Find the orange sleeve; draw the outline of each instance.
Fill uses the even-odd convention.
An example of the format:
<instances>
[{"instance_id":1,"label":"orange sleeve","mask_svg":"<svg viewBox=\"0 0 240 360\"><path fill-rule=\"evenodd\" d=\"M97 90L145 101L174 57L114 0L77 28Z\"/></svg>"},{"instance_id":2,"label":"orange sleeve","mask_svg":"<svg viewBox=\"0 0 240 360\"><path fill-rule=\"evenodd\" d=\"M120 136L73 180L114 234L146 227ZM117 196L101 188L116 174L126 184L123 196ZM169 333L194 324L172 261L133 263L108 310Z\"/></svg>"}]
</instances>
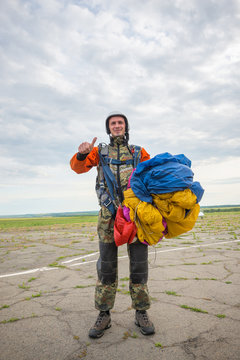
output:
<instances>
[{"instance_id":1,"label":"orange sleeve","mask_svg":"<svg viewBox=\"0 0 240 360\"><path fill-rule=\"evenodd\" d=\"M141 148L141 158L140 162L142 162L150 159L150 156L144 148Z\"/></svg>"},{"instance_id":2,"label":"orange sleeve","mask_svg":"<svg viewBox=\"0 0 240 360\"><path fill-rule=\"evenodd\" d=\"M98 148L96 147L94 147L92 151L88 154L86 158L83 160L82 161L77 159L77 153L74 155L70 161L70 165L72 170L79 174L87 172L94 166L97 166L99 162Z\"/></svg>"}]
</instances>

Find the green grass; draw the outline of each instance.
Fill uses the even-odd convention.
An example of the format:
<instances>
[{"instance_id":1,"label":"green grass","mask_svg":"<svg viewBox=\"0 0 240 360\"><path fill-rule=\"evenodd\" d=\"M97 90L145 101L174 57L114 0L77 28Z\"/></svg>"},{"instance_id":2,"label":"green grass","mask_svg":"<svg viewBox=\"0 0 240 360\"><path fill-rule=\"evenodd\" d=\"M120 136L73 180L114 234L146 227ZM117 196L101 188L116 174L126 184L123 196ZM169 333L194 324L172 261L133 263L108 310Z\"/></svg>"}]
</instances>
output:
<instances>
[{"instance_id":1,"label":"green grass","mask_svg":"<svg viewBox=\"0 0 240 360\"><path fill-rule=\"evenodd\" d=\"M23 283L18 285L18 287L22 289L27 290L31 287L30 286L26 286L24 282Z\"/></svg>"},{"instance_id":2,"label":"green grass","mask_svg":"<svg viewBox=\"0 0 240 360\"><path fill-rule=\"evenodd\" d=\"M227 316L224 314L217 314L216 317L221 318L225 318Z\"/></svg>"},{"instance_id":3,"label":"green grass","mask_svg":"<svg viewBox=\"0 0 240 360\"><path fill-rule=\"evenodd\" d=\"M133 331L133 333L129 332L131 331L126 331L125 333L124 331L123 338L125 340L129 338L129 337L132 338L138 338L138 337L137 333Z\"/></svg>"},{"instance_id":4,"label":"green grass","mask_svg":"<svg viewBox=\"0 0 240 360\"><path fill-rule=\"evenodd\" d=\"M98 217L96 216L76 216L72 217L59 217L29 218L25 218L17 219L19 218L0 219L0 228L1 230L13 228L18 228L46 226L62 224L78 224L90 222L96 223Z\"/></svg>"},{"instance_id":5,"label":"green grass","mask_svg":"<svg viewBox=\"0 0 240 360\"><path fill-rule=\"evenodd\" d=\"M179 295L174 291L166 291L164 292L168 295L177 296L181 296Z\"/></svg>"},{"instance_id":6,"label":"green grass","mask_svg":"<svg viewBox=\"0 0 240 360\"><path fill-rule=\"evenodd\" d=\"M58 262L55 262L48 265L50 267L64 268L65 268L67 267L63 265L59 265Z\"/></svg>"},{"instance_id":7,"label":"green grass","mask_svg":"<svg viewBox=\"0 0 240 360\"><path fill-rule=\"evenodd\" d=\"M179 244L184 244L189 245L196 244L194 242L190 241L184 241Z\"/></svg>"},{"instance_id":8,"label":"green grass","mask_svg":"<svg viewBox=\"0 0 240 360\"><path fill-rule=\"evenodd\" d=\"M179 307L186 309L196 312L203 313L207 314L208 312L204 310L198 308L187 306L189 305L182 305Z\"/></svg>"},{"instance_id":9,"label":"green grass","mask_svg":"<svg viewBox=\"0 0 240 360\"><path fill-rule=\"evenodd\" d=\"M21 319L19 318L11 318L8 320L4 320L0 322L2 324L10 323L15 322Z\"/></svg>"},{"instance_id":10,"label":"green grass","mask_svg":"<svg viewBox=\"0 0 240 360\"><path fill-rule=\"evenodd\" d=\"M215 281L218 279L214 278L201 278L195 277L194 280L211 280Z\"/></svg>"},{"instance_id":11,"label":"green grass","mask_svg":"<svg viewBox=\"0 0 240 360\"><path fill-rule=\"evenodd\" d=\"M182 277L178 277L176 278L172 279L174 280L188 280L188 278Z\"/></svg>"},{"instance_id":12,"label":"green grass","mask_svg":"<svg viewBox=\"0 0 240 360\"><path fill-rule=\"evenodd\" d=\"M118 288L117 287L117 292L120 292L121 294L128 295L130 294L130 291Z\"/></svg>"},{"instance_id":13,"label":"green grass","mask_svg":"<svg viewBox=\"0 0 240 360\"><path fill-rule=\"evenodd\" d=\"M35 298L43 296L42 295L40 291L38 294L32 294L32 298Z\"/></svg>"},{"instance_id":14,"label":"green grass","mask_svg":"<svg viewBox=\"0 0 240 360\"><path fill-rule=\"evenodd\" d=\"M181 265L197 265L197 263L192 263L194 262L190 263L192 262L188 263L184 263Z\"/></svg>"},{"instance_id":15,"label":"green grass","mask_svg":"<svg viewBox=\"0 0 240 360\"><path fill-rule=\"evenodd\" d=\"M1 306L0 309L1 310L6 308L10 308L8 307L10 306L5 304Z\"/></svg>"}]
</instances>

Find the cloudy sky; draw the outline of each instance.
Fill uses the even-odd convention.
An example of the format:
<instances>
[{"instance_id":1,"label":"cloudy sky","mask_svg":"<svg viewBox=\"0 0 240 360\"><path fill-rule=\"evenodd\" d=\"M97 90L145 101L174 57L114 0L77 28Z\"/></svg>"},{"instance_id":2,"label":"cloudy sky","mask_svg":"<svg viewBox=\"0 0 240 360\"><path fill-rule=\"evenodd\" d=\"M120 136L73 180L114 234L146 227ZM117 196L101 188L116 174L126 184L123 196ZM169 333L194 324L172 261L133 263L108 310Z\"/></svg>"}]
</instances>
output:
<instances>
[{"instance_id":1,"label":"cloudy sky","mask_svg":"<svg viewBox=\"0 0 240 360\"><path fill-rule=\"evenodd\" d=\"M73 211L97 210L98 206L94 190L96 173L95 168L85 175L77 175L69 168L69 161L82 141L91 141L94 136L98 136L98 142L108 141L104 126L106 117L111 111L118 110L126 114L130 123L130 143L141 145L153 156L166 151L175 154L184 153L192 162L194 180L199 181L206 191L200 205L240 204L240 122L239 118L240 98L240 0L29 0L0 0L0 7L0 177L0 215Z\"/></svg>"}]
</instances>

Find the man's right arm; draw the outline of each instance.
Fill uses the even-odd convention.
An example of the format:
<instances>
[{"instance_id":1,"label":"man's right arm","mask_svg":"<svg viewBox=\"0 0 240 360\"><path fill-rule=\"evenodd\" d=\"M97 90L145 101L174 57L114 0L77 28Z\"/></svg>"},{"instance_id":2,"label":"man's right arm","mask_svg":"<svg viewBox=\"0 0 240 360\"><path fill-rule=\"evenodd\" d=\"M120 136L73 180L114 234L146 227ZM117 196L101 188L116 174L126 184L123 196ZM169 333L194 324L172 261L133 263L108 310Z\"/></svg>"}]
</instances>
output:
<instances>
[{"instance_id":1,"label":"man's right arm","mask_svg":"<svg viewBox=\"0 0 240 360\"><path fill-rule=\"evenodd\" d=\"M78 148L78 153L75 154L70 161L70 165L72 169L73 170L77 173L79 174L84 173L90 170L93 166L97 166L99 162L98 148L93 146L97 140L96 136L91 143L83 142Z\"/></svg>"}]
</instances>

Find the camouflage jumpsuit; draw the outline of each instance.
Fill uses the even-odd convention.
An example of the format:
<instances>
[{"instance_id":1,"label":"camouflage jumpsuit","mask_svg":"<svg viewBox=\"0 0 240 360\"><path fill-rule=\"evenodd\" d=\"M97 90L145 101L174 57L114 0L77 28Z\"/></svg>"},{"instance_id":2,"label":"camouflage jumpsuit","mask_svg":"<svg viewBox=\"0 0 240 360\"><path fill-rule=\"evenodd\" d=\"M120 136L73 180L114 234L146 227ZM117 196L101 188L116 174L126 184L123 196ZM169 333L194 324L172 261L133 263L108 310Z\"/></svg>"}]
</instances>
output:
<instances>
[{"instance_id":1,"label":"camouflage jumpsuit","mask_svg":"<svg viewBox=\"0 0 240 360\"><path fill-rule=\"evenodd\" d=\"M99 247L100 255L97 264L98 279L95 290L95 305L96 309L106 311L113 308L115 299L118 282L117 269L117 247L114 241L114 219L110 211L106 207L101 207L98 219L98 225ZM147 286L148 272L148 247L138 240L128 246L128 253L130 261L129 267L130 275L129 288L132 301L132 307L137 310L147 310L150 306L150 300ZM109 158L124 160L132 159L132 156L122 137L115 137L111 145L108 146L109 150ZM124 164L119 166L120 181L123 192L127 189L128 180L133 169L132 165L128 165ZM110 167L117 180L117 165L110 164Z\"/></svg>"}]
</instances>

